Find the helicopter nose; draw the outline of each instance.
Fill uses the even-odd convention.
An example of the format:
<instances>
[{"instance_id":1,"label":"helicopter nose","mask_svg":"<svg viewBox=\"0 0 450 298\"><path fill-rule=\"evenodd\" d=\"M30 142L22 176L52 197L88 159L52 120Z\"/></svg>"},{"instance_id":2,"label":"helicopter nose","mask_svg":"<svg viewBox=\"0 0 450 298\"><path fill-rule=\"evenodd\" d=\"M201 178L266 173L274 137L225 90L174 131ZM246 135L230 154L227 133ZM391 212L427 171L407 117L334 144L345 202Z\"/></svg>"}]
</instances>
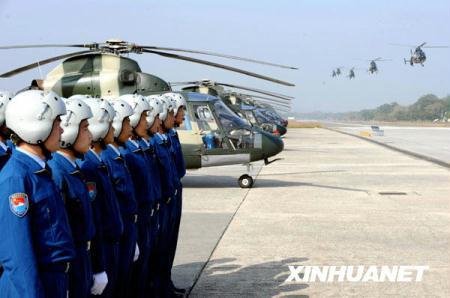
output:
<instances>
[{"instance_id":1,"label":"helicopter nose","mask_svg":"<svg viewBox=\"0 0 450 298\"><path fill-rule=\"evenodd\" d=\"M276 128L280 136L282 136L286 134L287 130L287 128L281 125L277 125L277 128Z\"/></svg>"},{"instance_id":2,"label":"helicopter nose","mask_svg":"<svg viewBox=\"0 0 450 298\"><path fill-rule=\"evenodd\" d=\"M276 155L282 151L283 151L284 147L284 143L282 139L280 137L264 132L262 135L262 149L264 157L264 158L268 158Z\"/></svg>"}]
</instances>

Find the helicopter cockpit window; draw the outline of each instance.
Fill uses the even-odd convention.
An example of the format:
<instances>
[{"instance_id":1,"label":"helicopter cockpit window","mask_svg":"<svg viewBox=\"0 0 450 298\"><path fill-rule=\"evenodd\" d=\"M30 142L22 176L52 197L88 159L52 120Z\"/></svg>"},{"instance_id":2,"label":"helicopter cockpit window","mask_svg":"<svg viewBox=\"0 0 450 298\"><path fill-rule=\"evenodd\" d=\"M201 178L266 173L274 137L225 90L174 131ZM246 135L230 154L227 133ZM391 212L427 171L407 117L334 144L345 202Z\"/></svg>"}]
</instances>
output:
<instances>
[{"instance_id":1,"label":"helicopter cockpit window","mask_svg":"<svg viewBox=\"0 0 450 298\"><path fill-rule=\"evenodd\" d=\"M203 103L193 104L190 108L192 118L196 123L198 127L199 131L202 136L203 141L205 148L209 150L219 148L226 148L228 147L224 141L217 122L211 110L208 105Z\"/></svg>"},{"instance_id":2,"label":"helicopter cockpit window","mask_svg":"<svg viewBox=\"0 0 450 298\"><path fill-rule=\"evenodd\" d=\"M195 107L195 117L200 130L205 131L215 131L219 128L214 117L211 111L207 105L200 105Z\"/></svg>"},{"instance_id":3,"label":"helicopter cockpit window","mask_svg":"<svg viewBox=\"0 0 450 298\"><path fill-rule=\"evenodd\" d=\"M253 148L254 144L254 135L251 127L249 124L239 117L228 107L221 101L216 101L214 104L216 114L222 125L229 140L231 141L233 148L238 149L248 149Z\"/></svg>"},{"instance_id":4,"label":"helicopter cockpit window","mask_svg":"<svg viewBox=\"0 0 450 298\"><path fill-rule=\"evenodd\" d=\"M254 116L253 111L249 110L251 111L245 111L245 115L246 117L252 125L256 125L258 124L256 118Z\"/></svg>"}]
</instances>

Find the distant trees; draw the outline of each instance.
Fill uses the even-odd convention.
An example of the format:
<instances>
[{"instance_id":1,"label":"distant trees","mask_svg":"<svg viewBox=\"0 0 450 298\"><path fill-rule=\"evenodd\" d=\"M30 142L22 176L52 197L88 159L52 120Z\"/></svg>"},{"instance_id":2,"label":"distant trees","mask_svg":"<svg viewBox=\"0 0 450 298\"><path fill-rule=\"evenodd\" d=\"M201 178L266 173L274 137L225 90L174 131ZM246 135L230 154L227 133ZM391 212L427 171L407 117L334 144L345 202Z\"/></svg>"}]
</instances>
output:
<instances>
[{"instance_id":1,"label":"distant trees","mask_svg":"<svg viewBox=\"0 0 450 298\"><path fill-rule=\"evenodd\" d=\"M450 95L440 98L433 94L428 94L420 97L414 104L407 106L403 106L395 102L384 104L374 109L367 109L355 112L335 113L320 113L300 114L297 116L316 119L350 120L349 121L421 121L433 121L437 119L447 121L450 117Z\"/></svg>"},{"instance_id":2,"label":"distant trees","mask_svg":"<svg viewBox=\"0 0 450 298\"><path fill-rule=\"evenodd\" d=\"M420 97L416 102L409 106L402 106L395 102L384 104L374 109L362 110L358 112L341 113L334 115L341 120L359 120L368 121L372 120L383 121L433 121L437 119L442 120L447 120L450 116L450 94L443 98L439 98L433 94L428 94Z\"/></svg>"}]
</instances>

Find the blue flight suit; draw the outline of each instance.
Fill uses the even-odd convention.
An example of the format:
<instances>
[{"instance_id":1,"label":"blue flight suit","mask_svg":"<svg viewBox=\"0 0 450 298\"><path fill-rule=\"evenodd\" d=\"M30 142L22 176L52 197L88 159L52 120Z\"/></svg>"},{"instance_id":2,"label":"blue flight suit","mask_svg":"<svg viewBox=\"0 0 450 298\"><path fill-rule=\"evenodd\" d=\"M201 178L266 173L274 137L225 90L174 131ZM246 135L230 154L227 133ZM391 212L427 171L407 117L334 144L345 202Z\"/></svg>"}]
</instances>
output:
<instances>
[{"instance_id":1,"label":"blue flight suit","mask_svg":"<svg viewBox=\"0 0 450 298\"><path fill-rule=\"evenodd\" d=\"M75 250L68 219L65 210L64 203L59 190L52 179L50 171L44 168L30 156L16 149L0 174L0 263L5 270L0 278L0 296L5 297L17 297L24 298L39 297L66 298L68 286L67 275L69 262L75 258Z\"/></svg>"},{"instance_id":2,"label":"blue flight suit","mask_svg":"<svg viewBox=\"0 0 450 298\"><path fill-rule=\"evenodd\" d=\"M101 231L103 251L104 255L105 267L108 278L108 283L101 296L102 297L113 297L118 281L119 253L119 242L124 229L118 201L115 193L107 166L96 153L89 150L85 155L83 160L76 160L87 182L88 190L95 193L99 214L99 221L96 225L96 230ZM94 273L95 271L95 266L93 263Z\"/></svg>"},{"instance_id":3,"label":"blue flight suit","mask_svg":"<svg viewBox=\"0 0 450 298\"><path fill-rule=\"evenodd\" d=\"M151 188L153 194L154 202L153 208L154 212L151 223L152 230L151 228L152 236L151 234L152 245L149 258L148 267L149 273L147 291L152 297L152 294L157 292L157 281L156 279L158 259L159 234L160 230L160 207L162 204L161 181L161 177L158 160L154 146L151 144L151 140L145 140L141 138L139 140L139 144L146 158L148 170L152 181Z\"/></svg>"},{"instance_id":4,"label":"blue flight suit","mask_svg":"<svg viewBox=\"0 0 450 298\"><path fill-rule=\"evenodd\" d=\"M170 139L164 134L155 134L150 142L154 146L158 161L161 179L161 188L163 204L160 208L160 229L158 249L158 267L156 281L156 286L162 291L170 291L170 280L168 280L168 274L171 270L170 263L170 242L175 219L174 217L175 203L178 188L180 183L177 172L174 160L174 153L172 149Z\"/></svg>"},{"instance_id":5,"label":"blue flight suit","mask_svg":"<svg viewBox=\"0 0 450 298\"><path fill-rule=\"evenodd\" d=\"M124 157L130 172L135 190L136 199L138 207L138 219L137 223L138 233L138 238L137 240L140 252L139 258L133 265L133 269L131 286L132 291L130 297L146 297L148 294L146 290L148 279L148 263L152 245L152 230L151 221L154 213L153 208L155 200L153 194L151 186L153 182L151 179L150 172L148 171L147 160L142 149L139 146L139 142L128 140L120 152Z\"/></svg>"},{"instance_id":6,"label":"blue flight suit","mask_svg":"<svg viewBox=\"0 0 450 298\"><path fill-rule=\"evenodd\" d=\"M0 172L9 159L11 155L12 151L13 150L9 147L7 147L6 151L0 144ZM5 146L7 146L6 143Z\"/></svg>"},{"instance_id":7,"label":"blue flight suit","mask_svg":"<svg viewBox=\"0 0 450 298\"><path fill-rule=\"evenodd\" d=\"M132 179L126 163L121 154L116 152L114 146L109 144L105 150L101 152L101 157L107 166L109 171L116 196L118 200L124 227L123 233L119 245L119 262L118 283L115 292L115 297L126 297L130 291L131 271L137 238L137 228L136 223L138 218L137 211L137 205L134 187Z\"/></svg>"},{"instance_id":8,"label":"blue flight suit","mask_svg":"<svg viewBox=\"0 0 450 298\"><path fill-rule=\"evenodd\" d=\"M185 160L184 159L181 144L179 140L178 134L175 129L171 129L167 134L169 137L171 142L174 160L177 171L177 177L179 181L176 197L174 209L174 218L173 227L171 231L170 247L169 251L170 255L170 265L168 275L168 280L172 283L171 274L171 269L173 265L174 260L177 246L180 225L182 213L182 186L181 179L185 176L186 172Z\"/></svg>"},{"instance_id":9,"label":"blue flight suit","mask_svg":"<svg viewBox=\"0 0 450 298\"><path fill-rule=\"evenodd\" d=\"M81 298L89 296L93 281L93 274L92 263L96 263L100 272L104 271L104 266L103 255L101 252L91 257L91 243L93 248L95 243L98 249L98 240L94 237L100 234L96 235L94 215L92 204L95 200L94 196L90 196L85 180L79 168L71 163L68 158L59 153L54 153L49 165L53 171L53 179L60 190L64 199L66 210L71 228L76 251L76 257L72 264L69 274L69 297L77 297ZM101 260L90 260L97 258Z\"/></svg>"}]
</instances>

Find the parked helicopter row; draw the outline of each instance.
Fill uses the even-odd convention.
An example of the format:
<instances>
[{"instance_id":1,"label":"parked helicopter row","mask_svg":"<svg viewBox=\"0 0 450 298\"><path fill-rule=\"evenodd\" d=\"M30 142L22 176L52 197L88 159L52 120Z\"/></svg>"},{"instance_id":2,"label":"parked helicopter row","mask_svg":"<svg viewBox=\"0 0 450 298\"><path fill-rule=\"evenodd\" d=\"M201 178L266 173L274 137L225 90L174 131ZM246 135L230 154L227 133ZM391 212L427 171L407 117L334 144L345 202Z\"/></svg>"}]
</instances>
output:
<instances>
[{"instance_id":1,"label":"parked helicopter row","mask_svg":"<svg viewBox=\"0 0 450 298\"><path fill-rule=\"evenodd\" d=\"M171 92L174 85L189 85L177 91L184 96L187 102L185 125L179 128L178 132L182 146L184 158L188 169L235 164L247 165L247 173L239 177L239 185L244 188L253 187L253 179L248 173L252 162L263 160L267 166L278 159L268 160L283 150L284 144L280 136L286 133L287 121L278 113L290 111L290 102L293 97L263 90L230 84L213 82L209 80L171 84L155 75L142 72L140 66L136 61L125 56L131 53L137 54L148 53L223 69L235 72L286 86L296 86L291 83L238 68L173 53L180 52L232 59L286 69L298 68L268 62L211 52L152 46L143 46L120 40L109 40L103 43L26 45L0 46L0 50L12 50L30 48L60 47L81 48L82 50L49 58L0 74L0 78L7 78L52 62L63 60L63 62L49 72L44 80L34 80L26 89L40 89L46 91L53 91L64 97L80 94L106 98L116 98L124 94L140 94L146 96ZM244 94L222 89L226 87L254 92L259 94Z\"/></svg>"},{"instance_id":2,"label":"parked helicopter row","mask_svg":"<svg viewBox=\"0 0 450 298\"><path fill-rule=\"evenodd\" d=\"M403 60L405 64L410 64L412 67L415 64L419 64L423 67L425 62L427 58L423 48L448 48L448 46L426 46L426 41L417 46L406 45L400 44L391 44L395 46L411 47L410 54L410 58L408 59L404 58ZM364 69L353 67L350 68L348 73L347 78L352 79L356 78L355 71L356 69L365 70L371 74L378 73L379 69L376 62L391 61L391 59L383 59L382 57L378 57L374 59L362 60L365 61L370 62L368 68ZM335 67L332 71L331 77L335 78L341 75L344 66Z\"/></svg>"}]
</instances>

